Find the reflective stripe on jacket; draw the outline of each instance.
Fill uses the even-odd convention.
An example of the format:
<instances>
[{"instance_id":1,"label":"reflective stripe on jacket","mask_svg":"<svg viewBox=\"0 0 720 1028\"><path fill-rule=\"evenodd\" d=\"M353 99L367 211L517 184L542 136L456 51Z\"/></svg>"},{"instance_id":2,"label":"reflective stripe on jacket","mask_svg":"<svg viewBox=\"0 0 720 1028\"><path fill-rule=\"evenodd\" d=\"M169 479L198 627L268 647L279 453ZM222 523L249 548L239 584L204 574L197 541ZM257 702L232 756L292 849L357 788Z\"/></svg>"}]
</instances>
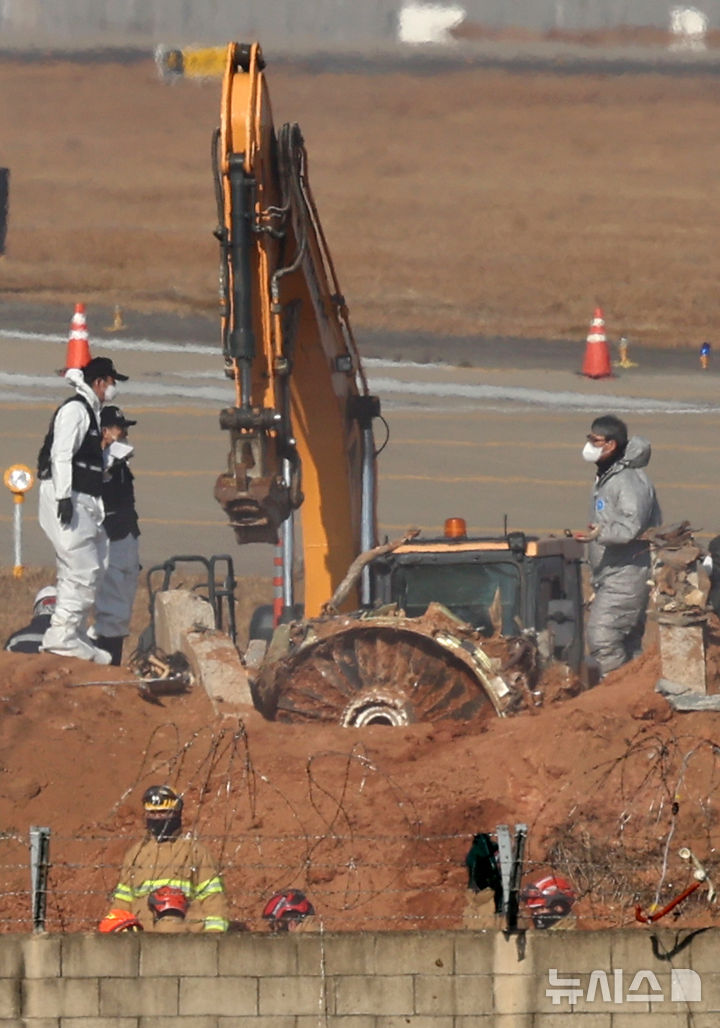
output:
<instances>
[{"instance_id":1,"label":"reflective stripe on jacket","mask_svg":"<svg viewBox=\"0 0 720 1028\"><path fill-rule=\"evenodd\" d=\"M151 892L165 885L181 889L188 899L190 904L186 918L182 921L175 919L175 930L191 932L206 931L228 931L228 915L226 894L216 863L206 847L188 835L160 842L148 835L143 841L133 846L125 856L113 898L113 907L132 911L146 930L154 930L153 916L146 901Z\"/></svg>"}]
</instances>

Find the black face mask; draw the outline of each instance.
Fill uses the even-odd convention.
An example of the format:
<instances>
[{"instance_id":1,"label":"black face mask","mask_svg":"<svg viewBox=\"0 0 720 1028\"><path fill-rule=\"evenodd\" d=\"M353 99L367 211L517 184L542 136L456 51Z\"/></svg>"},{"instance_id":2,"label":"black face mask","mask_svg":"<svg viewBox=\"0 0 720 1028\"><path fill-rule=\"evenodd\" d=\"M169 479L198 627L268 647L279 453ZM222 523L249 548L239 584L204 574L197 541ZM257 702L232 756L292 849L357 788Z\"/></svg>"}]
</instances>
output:
<instances>
[{"instance_id":1,"label":"black face mask","mask_svg":"<svg viewBox=\"0 0 720 1028\"><path fill-rule=\"evenodd\" d=\"M177 813L172 813L168 816L146 816L146 825L148 830L159 842L166 841L177 835L181 829L181 816Z\"/></svg>"}]
</instances>

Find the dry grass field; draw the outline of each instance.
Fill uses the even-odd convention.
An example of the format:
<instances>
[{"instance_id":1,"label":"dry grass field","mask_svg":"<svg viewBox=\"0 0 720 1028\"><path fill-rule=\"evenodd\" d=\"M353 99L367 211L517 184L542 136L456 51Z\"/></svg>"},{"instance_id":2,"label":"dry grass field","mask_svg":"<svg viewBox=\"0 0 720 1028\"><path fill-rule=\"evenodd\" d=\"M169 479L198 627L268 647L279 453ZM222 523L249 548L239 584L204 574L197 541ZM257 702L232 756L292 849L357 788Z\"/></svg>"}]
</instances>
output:
<instances>
[{"instance_id":1,"label":"dry grass field","mask_svg":"<svg viewBox=\"0 0 720 1028\"><path fill-rule=\"evenodd\" d=\"M582 339L595 302L602 303L609 324L641 345L690 346L715 336L720 254L715 240L720 208L716 78L658 73L585 75L460 67L426 74L384 71L339 74L271 63L267 73L277 121L298 121L305 132L315 195L357 329ZM7 253L1 267L0 298L118 303L141 310L214 311L216 291L215 209L209 162L210 136L219 116L219 82L182 80L171 86L160 83L152 63L26 63L5 59L0 64L0 89L14 101L0 107L3 161L11 170L11 206Z\"/></svg>"}]
</instances>

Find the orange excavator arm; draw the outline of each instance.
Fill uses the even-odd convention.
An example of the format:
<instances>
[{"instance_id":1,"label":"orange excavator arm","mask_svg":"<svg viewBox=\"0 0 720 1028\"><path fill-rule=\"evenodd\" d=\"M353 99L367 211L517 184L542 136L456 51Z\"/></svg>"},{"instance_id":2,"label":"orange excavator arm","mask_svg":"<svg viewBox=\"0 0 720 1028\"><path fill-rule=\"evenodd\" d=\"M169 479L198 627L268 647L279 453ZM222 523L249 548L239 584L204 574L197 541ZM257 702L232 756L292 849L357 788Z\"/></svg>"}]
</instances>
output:
<instances>
[{"instance_id":1,"label":"orange excavator arm","mask_svg":"<svg viewBox=\"0 0 720 1028\"><path fill-rule=\"evenodd\" d=\"M306 616L314 617L333 593L357 554L376 545L376 456L371 422L380 414L379 400L370 395L340 289L309 185L307 154L298 124L286 124L275 130L259 44L229 44L222 89L221 124L214 137L213 158L219 215L221 324L226 373L235 381L235 404L220 413L220 425L231 436L227 468L218 478L214 494L227 513L239 543L284 541L285 583L291 580L294 512L302 506L302 546L305 576L304 599ZM292 607L292 585L286 585L284 605ZM358 606L358 597L351 595L347 606Z\"/></svg>"}]
</instances>

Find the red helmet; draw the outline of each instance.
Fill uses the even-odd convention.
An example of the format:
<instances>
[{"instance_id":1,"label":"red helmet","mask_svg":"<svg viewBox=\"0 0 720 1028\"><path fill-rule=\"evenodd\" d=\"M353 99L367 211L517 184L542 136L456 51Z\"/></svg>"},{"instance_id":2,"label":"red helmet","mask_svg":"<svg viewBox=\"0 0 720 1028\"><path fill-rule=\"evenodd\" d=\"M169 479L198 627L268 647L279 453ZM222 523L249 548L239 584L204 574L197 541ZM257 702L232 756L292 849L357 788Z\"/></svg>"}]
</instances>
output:
<instances>
[{"instance_id":1,"label":"red helmet","mask_svg":"<svg viewBox=\"0 0 720 1028\"><path fill-rule=\"evenodd\" d=\"M302 891L292 889L274 894L266 903L262 914L263 918L269 919L272 926L280 928L289 927L290 921L300 921L307 917L315 914L315 909Z\"/></svg>"},{"instance_id":2,"label":"red helmet","mask_svg":"<svg viewBox=\"0 0 720 1028\"><path fill-rule=\"evenodd\" d=\"M170 886L163 886L148 894L148 905L156 920L166 916L185 918L189 905L189 901L182 889Z\"/></svg>"},{"instance_id":3,"label":"red helmet","mask_svg":"<svg viewBox=\"0 0 720 1028\"><path fill-rule=\"evenodd\" d=\"M129 911L118 909L112 909L108 913L101 921L97 929L103 933L136 932L143 931L142 923Z\"/></svg>"},{"instance_id":4,"label":"red helmet","mask_svg":"<svg viewBox=\"0 0 720 1028\"><path fill-rule=\"evenodd\" d=\"M577 897L574 887L566 878L558 875L548 874L529 884L522 890L521 897L528 909L536 927L545 928L554 924L569 913Z\"/></svg>"}]
</instances>

